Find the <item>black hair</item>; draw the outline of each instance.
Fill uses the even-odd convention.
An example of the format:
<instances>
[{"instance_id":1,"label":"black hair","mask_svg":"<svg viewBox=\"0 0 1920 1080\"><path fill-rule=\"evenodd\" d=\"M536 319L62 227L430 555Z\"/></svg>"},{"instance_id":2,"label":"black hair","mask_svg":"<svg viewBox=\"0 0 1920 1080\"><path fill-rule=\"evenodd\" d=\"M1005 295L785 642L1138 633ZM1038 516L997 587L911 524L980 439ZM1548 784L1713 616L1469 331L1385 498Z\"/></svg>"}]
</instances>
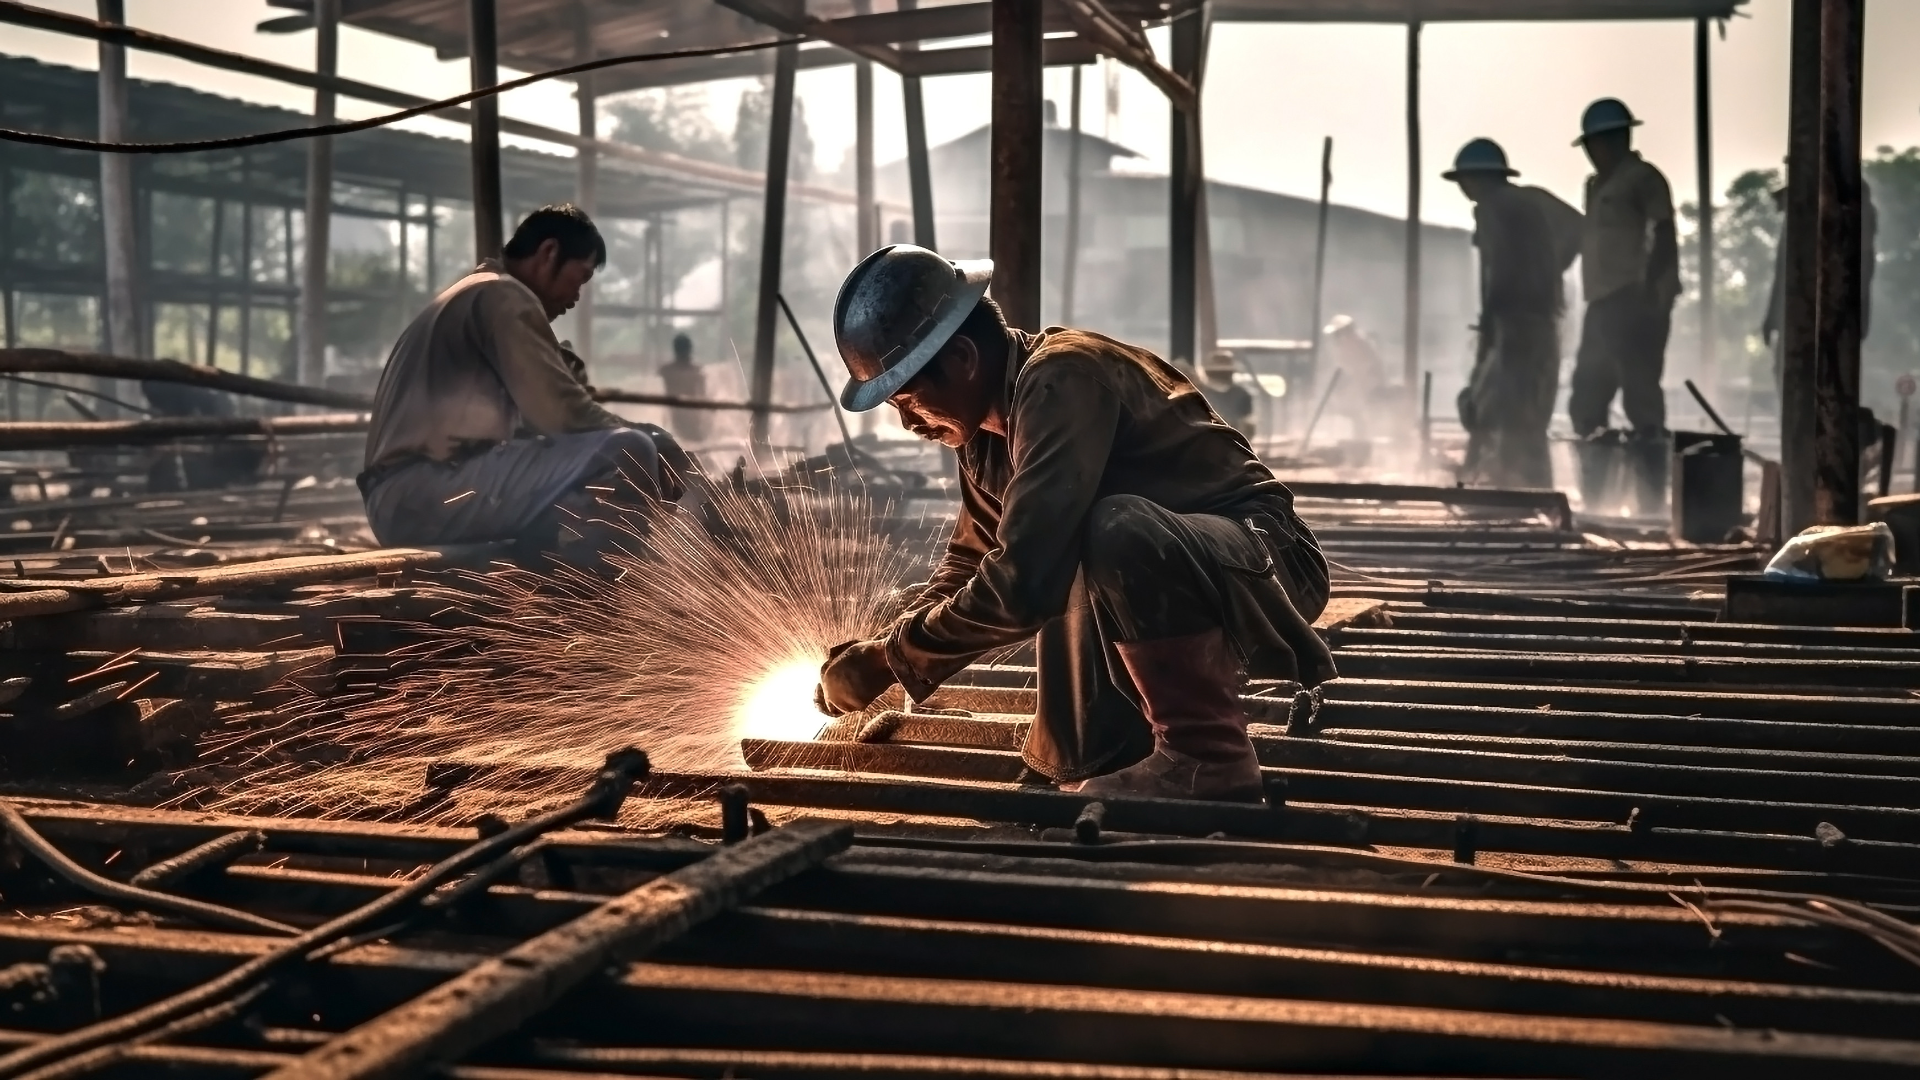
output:
<instances>
[{"instance_id":1,"label":"black hair","mask_svg":"<svg viewBox=\"0 0 1920 1080\"><path fill-rule=\"evenodd\" d=\"M532 256L547 239L556 240L562 259L569 260L591 258L596 269L605 266L607 256L605 243L598 229L584 211L570 203L544 206L528 215L520 224L502 252L507 259L520 259Z\"/></svg>"},{"instance_id":2,"label":"black hair","mask_svg":"<svg viewBox=\"0 0 1920 1080\"><path fill-rule=\"evenodd\" d=\"M954 336L965 336L972 340L983 358L995 362L1004 361L1009 347L1009 327L1001 308L990 296L982 296L956 330Z\"/></svg>"},{"instance_id":3,"label":"black hair","mask_svg":"<svg viewBox=\"0 0 1920 1080\"><path fill-rule=\"evenodd\" d=\"M1004 363L1009 349L1009 327L1002 310L991 297L983 296L956 329L952 338L967 337L973 342L982 359L990 363ZM947 345L941 349L910 381L924 379L936 386L946 382L945 364L947 357Z\"/></svg>"}]
</instances>

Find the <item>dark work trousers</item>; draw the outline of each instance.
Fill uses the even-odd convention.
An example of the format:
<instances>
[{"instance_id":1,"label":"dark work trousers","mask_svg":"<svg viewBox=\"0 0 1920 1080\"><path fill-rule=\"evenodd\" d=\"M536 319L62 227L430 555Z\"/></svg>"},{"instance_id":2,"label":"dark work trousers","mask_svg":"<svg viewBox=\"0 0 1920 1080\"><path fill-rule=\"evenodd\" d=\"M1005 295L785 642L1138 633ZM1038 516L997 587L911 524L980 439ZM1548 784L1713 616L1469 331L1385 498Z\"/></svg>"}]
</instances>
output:
<instances>
[{"instance_id":1,"label":"dark work trousers","mask_svg":"<svg viewBox=\"0 0 1920 1080\"><path fill-rule=\"evenodd\" d=\"M1665 403L1661 383L1672 308L1649 297L1643 289L1630 286L1588 304L1572 380L1568 411L1575 434L1582 437L1609 426L1609 406L1617 391L1629 424L1637 431L1658 432L1665 428Z\"/></svg>"},{"instance_id":2,"label":"dark work trousers","mask_svg":"<svg viewBox=\"0 0 1920 1080\"><path fill-rule=\"evenodd\" d=\"M1548 489L1554 486L1547 434L1558 386L1559 360L1558 320L1550 313L1502 315L1481 315L1482 355L1470 378L1465 412L1470 437L1467 458L1473 478L1500 487Z\"/></svg>"},{"instance_id":3,"label":"dark work trousers","mask_svg":"<svg viewBox=\"0 0 1920 1080\"><path fill-rule=\"evenodd\" d=\"M1099 500L1088 515L1080 565L1065 614L1046 623L1035 638L1038 710L1022 753L1027 766L1053 779L1067 782L1105 773L1146 756L1152 738L1136 692L1113 644L1118 641L1148 641L1224 629L1250 677L1297 680L1311 687L1335 676L1331 654L1312 628L1329 595L1328 566L1310 532L1283 502L1236 517L1175 513L1141 497L1121 495Z\"/></svg>"}]
</instances>

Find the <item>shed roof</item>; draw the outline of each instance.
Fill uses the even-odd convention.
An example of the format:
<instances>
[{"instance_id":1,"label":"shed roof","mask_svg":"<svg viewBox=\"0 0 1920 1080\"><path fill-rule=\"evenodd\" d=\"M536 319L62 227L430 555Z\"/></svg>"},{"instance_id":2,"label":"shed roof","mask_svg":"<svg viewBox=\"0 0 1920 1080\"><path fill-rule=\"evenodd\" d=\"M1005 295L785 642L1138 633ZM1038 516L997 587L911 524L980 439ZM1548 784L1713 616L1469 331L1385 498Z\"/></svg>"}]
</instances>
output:
<instances>
[{"instance_id":1,"label":"shed roof","mask_svg":"<svg viewBox=\"0 0 1920 1080\"><path fill-rule=\"evenodd\" d=\"M983 35L990 30L991 3L984 0L933 1L904 9L893 0L786 0L497 0L500 61L523 71L561 68L586 56L611 56L765 40L770 28L805 33L822 40L801 49L801 68L840 65L866 55L898 70L928 75L987 70L991 53L979 45L904 51L896 46ZM1239 22L1416 22L1722 19L1732 17L1747 0L1212 0L1215 20ZM342 0L342 18L354 26L433 46L444 59L466 55L467 0ZM604 70L593 76L600 94L645 86L770 73L773 55L763 52L734 56L669 60ZM1047 0L1048 63L1082 63L1099 54L1093 43L1078 37L1062 2ZM1195 0L1107 0L1105 7L1124 22L1143 27L1163 22L1193 7ZM269 0L274 7L311 12L313 0Z\"/></svg>"}]
</instances>

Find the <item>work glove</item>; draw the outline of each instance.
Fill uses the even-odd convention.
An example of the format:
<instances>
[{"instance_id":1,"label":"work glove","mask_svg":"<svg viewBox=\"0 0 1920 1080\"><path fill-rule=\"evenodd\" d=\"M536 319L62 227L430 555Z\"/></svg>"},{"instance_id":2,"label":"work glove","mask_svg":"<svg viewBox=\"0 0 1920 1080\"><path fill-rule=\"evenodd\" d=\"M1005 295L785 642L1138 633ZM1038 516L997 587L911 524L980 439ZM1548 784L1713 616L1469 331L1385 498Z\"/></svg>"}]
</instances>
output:
<instances>
[{"instance_id":1,"label":"work glove","mask_svg":"<svg viewBox=\"0 0 1920 1080\"><path fill-rule=\"evenodd\" d=\"M833 717L864 709L896 682L887 658L884 638L842 643L831 648L821 670L820 680L815 692L815 705L822 712Z\"/></svg>"}]
</instances>

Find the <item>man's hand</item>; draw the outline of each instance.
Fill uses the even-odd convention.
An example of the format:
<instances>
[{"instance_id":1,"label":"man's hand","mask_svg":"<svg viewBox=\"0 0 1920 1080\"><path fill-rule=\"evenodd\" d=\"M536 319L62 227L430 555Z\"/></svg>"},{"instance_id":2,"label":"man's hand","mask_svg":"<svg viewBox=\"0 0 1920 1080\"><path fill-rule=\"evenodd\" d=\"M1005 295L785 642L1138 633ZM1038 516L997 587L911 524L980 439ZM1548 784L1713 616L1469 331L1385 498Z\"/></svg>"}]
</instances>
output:
<instances>
[{"instance_id":1,"label":"man's hand","mask_svg":"<svg viewBox=\"0 0 1920 1080\"><path fill-rule=\"evenodd\" d=\"M844 643L830 650L827 662L822 666L820 680L815 695L815 704L823 713L836 716L864 709L896 682L887 659L884 639Z\"/></svg>"}]
</instances>

